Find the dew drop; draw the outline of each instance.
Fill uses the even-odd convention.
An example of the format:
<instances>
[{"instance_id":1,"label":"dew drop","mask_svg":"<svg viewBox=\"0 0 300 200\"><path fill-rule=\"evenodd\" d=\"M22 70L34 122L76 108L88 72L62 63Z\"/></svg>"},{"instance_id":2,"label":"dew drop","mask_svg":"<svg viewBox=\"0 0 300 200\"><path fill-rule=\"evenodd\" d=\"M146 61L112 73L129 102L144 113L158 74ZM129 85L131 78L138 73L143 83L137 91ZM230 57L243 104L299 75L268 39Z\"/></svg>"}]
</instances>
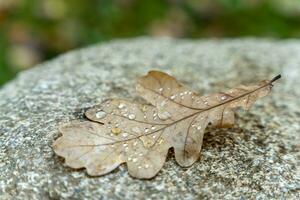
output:
<instances>
[{"instance_id":1,"label":"dew drop","mask_svg":"<svg viewBox=\"0 0 300 200\"><path fill-rule=\"evenodd\" d=\"M145 105L140 109L144 112L146 112L148 109L146 105Z\"/></svg>"},{"instance_id":2,"label":"dew drop","mask_svg":"<svg viewBox=\"0 0 300 200\"><path fill-rule=\"evenodd\" d=\"M223 95L225 96L221 96L221 99L222 101L227 99L227 96Z\"/></svg>"},{"instance_id":3,"label":"dew drop","mask_svg":"<svg viewBox=\"0 0 300 200\"><path fill-rule=\"evenodd\" d=\"M169 112L165 111L164 112L160 112L159 111L158 116L161 120L165 120L171 117L171 114Z\"/></svg>"},{"instance_id":4,"label":"dew drop","mask_svg":"<svg viewBox=\"0 0 300 200\"><path fill-rule=\"evenodd\" d=\"M133 146L136 146L137 144L136 140L133 144Z\"/></svg>"},{"instance_id":5,"label":"dew drop","mask_svg":"<svg viewBox=\"0 0 300 200\"><path fill-rule=\"evenodd\" d=\"M128 132L127 134L126 132L121 135L126 138L128 136Z\"/></svg>"},{"instance_id":6,"label":"dew drop","mask_svg":"<svg viewBox=\"0 0 300 200\"><path fill-rule=\"evenodd\" d=\"M115 127L111 129L111 132L115 135L119 135L121 133L121 129L117 127Z\"/></svg>"},{"instance_id":7,"label":"dew drop","mask_svg":"<svg viewBox=\"0 0 300 200\"><path fill-rule=\"evenodd\" d=\"M122 109L126 107L127 106L123 103L120 103L118 107L120 109Z\"/></svg>"},{"instance_id":8,"label":"dew drop","mask_svg":"<svg viewBox=\"0 0 300 200\"><path fill-rule=\"evenodd\" d=\"M149 129L147 128L145 128L145 133L148 133L149 131Z\"/></svg>"},{"instance_id":9,"label":"dew drop","mask_svg":"<svg viewBox=\"0 0 300 200\"><path fill-rule=\"evenodd\" d=\"M208 105L208 102L206 101L203 102L205 103L203 104Z\"/></svg>"},{"instance_id":10,"label":"dew drop","mask_svg":"<svg viewBox=\"0 0 300 200\"><path fill-rule=\"evenodd\" d=\"M161 102L161 107L164 107L166 104L167 103L165 99L164 101Z\"/></svg>"},{"instance_id":11,"label":"dew drop","mask_svg":"<svg viewBox=\"0 0 300 200\"><path fill-rule=\"evenodd\" d=\"M159 92L162 92L163 90L163 88L159 88Z\"/></svg>"},{"instance_id":12,"label":"dew drop","mask_svg":"<svg viewBox=\"0 0 300 200\"><path fill-rule=\"evenodd\" d=\"M133 158L132 160L133 162L137 162L138 159L137 158Z\"/></svg>"},{"instance_id":13,"label":"dew drop","mask_svg":"<svg viewBox=\"0 0 300 200\"><path fill-rule=\"evenodd\" d=\"M103 111L99 111L96 113L96 117L97 119L101 119L105 117L106 115L107 114Z\"/></svg>"},{"instance_id":14,"label":"dew drop","mask_svg":"<svg viewBox=\"0 0 300 200\"><path fill-rule=\"evenodd\" d=\"M148 164L145 164L145 167L146 169L150 167L149 166Z\"/></svg>"},{"instance_id":15,"label":"dew drop","mask_svg":"<svg viewBox=\"0 0 300 200\"><path fill-rule=\"evenodd\" d=\"M139 156L141 157L145 154L140 153Z\"/></svg>"},{"instance_id":16,"label":"dew drop","mask_svg":"<svg viewBox=\"0 0 300 200\"><path fill-rule=\"evenodd\" d=\"M138 166L138 169L141 169L142 167L143 166Z\"/></svg>"},{"instance_id":17,"label":"dew drop","mask_svg":"<svg viewBox=\"0 0 300 200\"><path fill-rule=\"evenodd\" d=\"M172 100L174 100L176 96L177 95L173 95L169 98Z\"/></svg>"},{"instance_id":18,"label":"dew drop","mask_svg":"<svg viewBox=\"0 0 300 200\"><path fill-rule=\"evenodd\" d=\"M156 128L157 127L153 126L152 125L151 130L155 130Z\"/></svg>"},{"instance_id":19,"label":"dew drop","mask_svg":"<svg viewBox=\"0 0 300 200\"><path fill-rule=\"evenodd\" d=\"M124 143L123 146L126 147L129 145L126 143Z\"/></svg>"},{"instance_id":20,"label":"dew drop","mask_svg":"<svg viewBox=\"0 0 300 200\"><path fill-rule=\"evenodd\" d=\"M140 133L141 132L139 128L138 127L134 127L133 126L132 131L136 133Z\"/></svg>"},{"instance_id":21,"label":"dew drop","mask_svg":"<svg viewBox=\"0 0 300 200\"><path fill-rule=\"evenodd\" d=\"M197 130L201 130L201 128L203 127L199 126L198 125Z\"/></svg>"},{"instance_id":22,"label":"dew drop","mask_svg":"<svg viewBox=\"0 0 300 200\"><path fill-rule=\"evenodd\" d=\"M128 157L128 161L131 161L133 159L130 157Z\"/></svg>"},{"instance_id":23,"label":"dew drop","mask_svg":"<svg viewBox=\"0 0 300 200\"><path fill-rule=\"evenodd\" d=\"M134 114L130 114L129 113L128 118L132 120L135 119L136 116Z\"/></svg>"},{"instance_id":24,"label":"dew drop","mask_svg":"<svg viewBox=\"0 0 300 200\"><path fill-rule=\"evenodd\" d=\"M160 144L161 144L165 141L162 139L161 139L157 142Z\"/></svg>"},{"instance_id":25,"label":"dew drop","mask_svg":"<svg viewBox=\"0 0 300 200\"><path fill-rule=\"evenodd\" d=\"M144 146L147 148L150 148L152 146L152 142L149 140L144 142Z\"/></svg>"},{"instance_id":26,"label":"dew drop","mask_svg":"<svg viewBox=\"0 0 300 200\"><path fill-rule=\"evenodd\" d=\"M153 135L152 138L155 139L156 137L156 135Z\"/></svg>"}]
</instances>

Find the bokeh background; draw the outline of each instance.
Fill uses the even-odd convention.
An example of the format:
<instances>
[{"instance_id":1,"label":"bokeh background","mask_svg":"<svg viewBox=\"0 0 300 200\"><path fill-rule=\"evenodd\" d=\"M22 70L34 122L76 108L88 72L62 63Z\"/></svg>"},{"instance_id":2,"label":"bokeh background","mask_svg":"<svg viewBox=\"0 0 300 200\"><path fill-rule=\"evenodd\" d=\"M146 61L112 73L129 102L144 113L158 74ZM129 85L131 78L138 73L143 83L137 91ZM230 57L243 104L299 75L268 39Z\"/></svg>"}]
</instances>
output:
<instances>
[{"instance_id":1,"label":"bokeh background","mask_svg":"<svg viewBox=\"0 0 300 200\"><path fill-rule=\"evenodd\" d=\"M38 63L52 58L66 51L80 47L117 38L126 38L146 35L151 36L167 36L181 38L241 37L258 37L287 38L300 36L300 0L92 0L0 0L0 86L15 76L17 72L33 66Z\"/></svg>"}]
</instances>

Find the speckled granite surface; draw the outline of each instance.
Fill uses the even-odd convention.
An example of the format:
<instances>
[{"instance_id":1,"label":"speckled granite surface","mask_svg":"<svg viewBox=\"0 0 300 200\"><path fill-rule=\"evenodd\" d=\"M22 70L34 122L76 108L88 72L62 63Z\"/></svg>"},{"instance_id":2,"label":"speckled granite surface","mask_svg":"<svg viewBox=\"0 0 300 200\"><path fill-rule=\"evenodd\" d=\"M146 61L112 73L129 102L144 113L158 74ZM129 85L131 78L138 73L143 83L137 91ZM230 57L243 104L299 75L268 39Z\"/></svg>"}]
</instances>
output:
<instances>
[{"instance_id":1,"label":"speckled granite surface","mask_svg":"<svg viewBox=\"0 0 300 200\"><path fill-rule=\"evenodd\" d=\"M287 199L300 199L300 40L291 40L279 41L250 39L232 40L182 40L140 38L136 39L115 41L72 52L40 65L30 70L23 72L15 79L0 89L0 199L142 199ZM250 112L238 111L237 116L237 124L232 129L208 129L205 135L201 159L190 168L184 169L177 165L171 153L162 171L152 180L138 180L130 177L123 166L107 176L92 178L87 176L84 170L73 170L63 165L63 161L54 154L51 147L53 140L59 136L57 126L61 123L81 117L85 109L109 97L136 98L134 87L136 77L144 74L151 69L159 69L170 73L189 86L203 93L218 91L243 83L249 83L266 78L270 78L279 73L283 75L282 80L276 82L272 95L258 101Z\"/></svg>"}]
</instances>

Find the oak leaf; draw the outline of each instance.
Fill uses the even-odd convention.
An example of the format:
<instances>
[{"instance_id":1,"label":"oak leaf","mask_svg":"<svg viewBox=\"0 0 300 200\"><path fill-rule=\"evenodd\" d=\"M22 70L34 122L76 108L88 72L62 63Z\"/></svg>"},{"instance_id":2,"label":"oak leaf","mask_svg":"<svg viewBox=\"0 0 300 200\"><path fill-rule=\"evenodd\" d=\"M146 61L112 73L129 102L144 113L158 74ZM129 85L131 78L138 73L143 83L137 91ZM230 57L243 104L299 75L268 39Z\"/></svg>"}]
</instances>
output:
<instances>
[{"instance_id":1,"label":"oak leaf","mask_svg":"<svg viewBox=\"0 0 300 200\"><path fill-rule=\"evenodd\" d=\"M280 75L269 81L263 81L257 84L246 86L242 85L224 92L209 95L201 96L182 85L173 77L165 73L157 71L150 71L147 75L140 78L137 85L137 92L152 105L143 104L117 99L110 99L86 111L85 115L90 120L85 122L75 121L60 127L61 136L53 144L55 153L65 158L66 164L73 168L86 168L89 175L95 176L107 174L123 163L127 164L130 175L139 178L152 178L159 172L163 165L170 148L174 148L176 160L180 166L186 167L190 166L199 158L204 132L208 124L218 127L231 127L234 123L234 109L240 107L247 109L259 98L267 95L271 90L273 81L280 79Z\"/></svg>"}]
</instances>

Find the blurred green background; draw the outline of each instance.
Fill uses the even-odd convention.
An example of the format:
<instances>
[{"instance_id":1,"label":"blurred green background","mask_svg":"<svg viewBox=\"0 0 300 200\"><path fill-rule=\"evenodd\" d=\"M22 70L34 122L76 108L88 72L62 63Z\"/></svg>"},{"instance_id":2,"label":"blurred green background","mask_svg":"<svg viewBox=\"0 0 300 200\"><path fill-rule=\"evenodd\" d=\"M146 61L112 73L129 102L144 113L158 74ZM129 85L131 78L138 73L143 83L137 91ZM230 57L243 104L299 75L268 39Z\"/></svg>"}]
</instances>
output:
<instances>
[{"instance_id":1,"label":"blurred green background","mask_svg":"<svg viewBox=\"0 0 300 200\"><path fill-rule=\"evenodd\" d=\"M157 36L168 36L180 38L234 37L242 37L246 36L257 37L287 38L300 36L300 0L92 0L0 0L0 86L15 76L17 72L31 67L40 62L72 49L117 38L126 38L144 35Z\"/></svg>"}]
</instances>

